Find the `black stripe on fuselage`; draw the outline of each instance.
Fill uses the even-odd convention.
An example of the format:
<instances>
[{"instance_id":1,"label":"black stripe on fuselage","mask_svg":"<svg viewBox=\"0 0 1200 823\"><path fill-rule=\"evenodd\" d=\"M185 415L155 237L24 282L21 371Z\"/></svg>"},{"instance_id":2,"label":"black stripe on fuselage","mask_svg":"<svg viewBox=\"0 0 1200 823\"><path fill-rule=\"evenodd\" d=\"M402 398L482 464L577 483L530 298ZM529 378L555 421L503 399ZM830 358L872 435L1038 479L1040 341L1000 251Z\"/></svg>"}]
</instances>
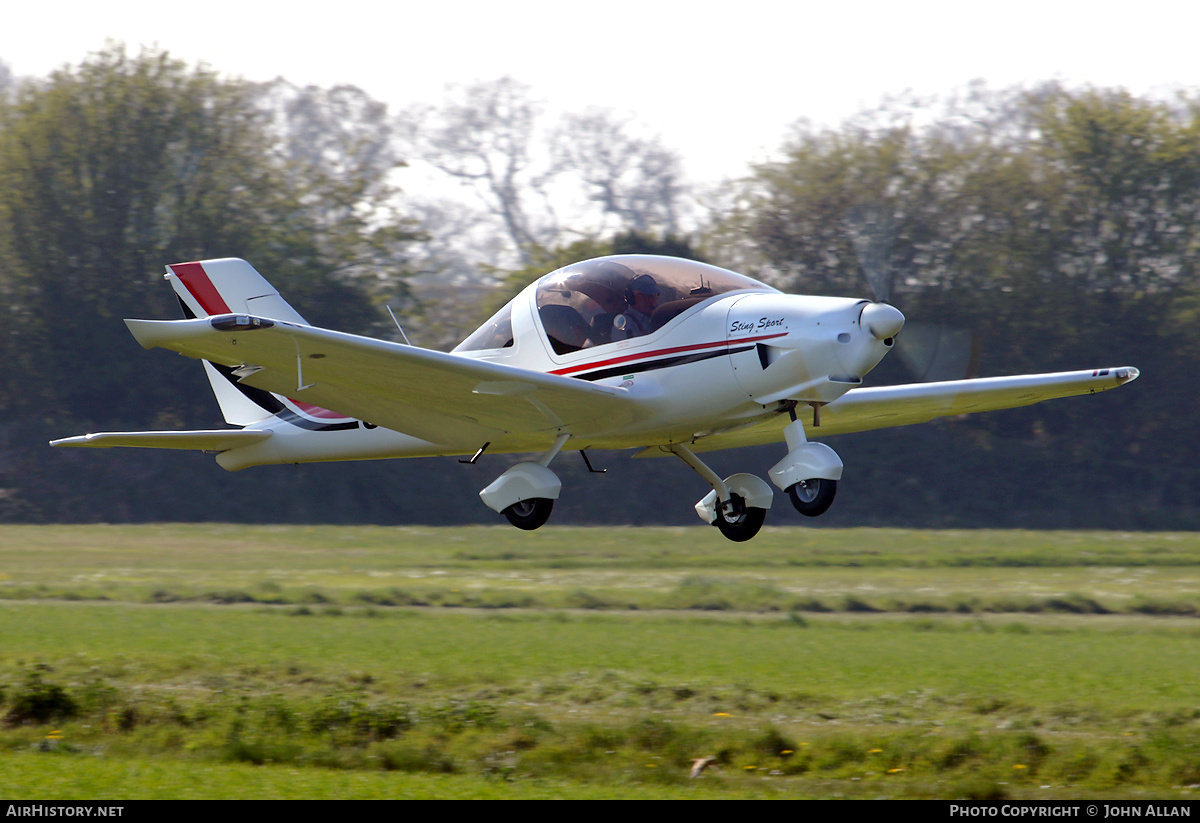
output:
<instances>
[{"instance_id":1,"label":"black stripe on fuselage","mask_svg":"<svg viewBox=\"0 0 1200 823\"><path fill-rule=\"evenodd\" d=\"M628 375L704 361L710 359L752 350L753 346L746 346L733 349L725 349L714 351L688 354L637 363L632 363L614 367L599 369L595 371L572 375L577 378L589 381L604 379L610 377Z\"/></svg>"},{"instance_id":2,"label":"black stripe on fuselage","mask_svg":"<svg viewBox=\"0 0 1200 823\"><path fill-rule=\"evenodd\" d=\"M234 368L221 365L208 361L229 383L245 397L269 414L298 427L313 431L332 431L353 429L358 427L358 421L351 421L333 424L320 423L304 417L287 407L272 393L242 384L232 373ZM177 297L186 319L191 319L197 317L181 298Z\"/></svg>"},{"instance_id":3,"label":"black stripe on fuselage","mask_svg":"<svg viewBox=\"0 0 1200 823\"><path fill-rule=\"evenodd\" d=\"M350 421L339 423L321 423L307 418L288 408L272 393L240 383L233 374L233 368L209 362L224 378L245 397L268 413L282 420L298 427L313 431L333 431L354 429L358 427L358 421Z\"/></svg>"}]
</instances>

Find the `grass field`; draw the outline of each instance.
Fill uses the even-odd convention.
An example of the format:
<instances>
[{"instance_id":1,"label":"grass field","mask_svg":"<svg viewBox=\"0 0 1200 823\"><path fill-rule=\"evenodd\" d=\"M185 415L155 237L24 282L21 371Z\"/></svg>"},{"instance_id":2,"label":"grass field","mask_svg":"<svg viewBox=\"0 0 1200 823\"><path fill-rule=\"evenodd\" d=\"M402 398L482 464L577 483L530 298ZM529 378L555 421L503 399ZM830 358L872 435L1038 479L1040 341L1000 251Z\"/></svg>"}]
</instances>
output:
<instances>
[{"instance_id":1,"label":"grass field","mask_svg":"<svg viewBox=\"0 0 1200 823\"><path fill-rule=\"evenodd\" d=\"M734 546L710 529L415 529L159 525L134 527L0 527L0 796L12 799L252 797L662 797L1191 798L1200 787L1200 534L767 529L753 542ZM690 763L701 756L716 759L701 779L689 779Z\"/></svg>"}]
</instances>

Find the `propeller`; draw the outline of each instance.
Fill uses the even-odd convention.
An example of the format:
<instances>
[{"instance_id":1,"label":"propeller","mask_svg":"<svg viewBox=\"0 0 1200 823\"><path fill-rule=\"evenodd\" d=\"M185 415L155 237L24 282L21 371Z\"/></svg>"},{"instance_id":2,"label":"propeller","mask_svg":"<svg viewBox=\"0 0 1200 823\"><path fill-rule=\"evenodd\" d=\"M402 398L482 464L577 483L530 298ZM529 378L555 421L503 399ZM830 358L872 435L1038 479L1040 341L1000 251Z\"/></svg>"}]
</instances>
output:
<instances>
[{"instance_id":1,"label":"propeller","mask_svg":"<svg viewBox=\"0 0 1200 823\"><path fill-rule=\"evenodd\" d=\"M905 330L902 343L897 346L896 353L918 382L928 382L961 379L972 374L978 359L978 337L969 330L919 322L909 324Z\"/></svg>"},{"instance_id":2,"label":"propeller","mask_svg":"<svg viewBox=\"0 0 1200 823\"><path fill-rule=\"evenodd\" d=\"M895 329L895 353L919 382L960 379L969 375L977 358L977 336L970 330L942 325L909 321L902 324L903 334ZM875 335L875 328L867 313L882 317L884 308L894 310L890 305L893 281L890 259L896 231L895 212L878 205L854 207L848 214L845 221L848 235L867 284L876 303L864 310L863 321ZM886 324L879 323L880 330L886 330Z\"/></svg>"},{"instance_id":3,"label":"propeller","mask_svg":"<svg viewBox=\"0 0 1200 823\"><path fill-rule=\"evenodd\" d=\"M895 237L895 217L891 210L885 211L879 206L859 206L852 209L846 219L848 233L862 271L875 301L879 303L889 303L891 295L891 282L890 257Z\"/></svg>"}]
</instances>

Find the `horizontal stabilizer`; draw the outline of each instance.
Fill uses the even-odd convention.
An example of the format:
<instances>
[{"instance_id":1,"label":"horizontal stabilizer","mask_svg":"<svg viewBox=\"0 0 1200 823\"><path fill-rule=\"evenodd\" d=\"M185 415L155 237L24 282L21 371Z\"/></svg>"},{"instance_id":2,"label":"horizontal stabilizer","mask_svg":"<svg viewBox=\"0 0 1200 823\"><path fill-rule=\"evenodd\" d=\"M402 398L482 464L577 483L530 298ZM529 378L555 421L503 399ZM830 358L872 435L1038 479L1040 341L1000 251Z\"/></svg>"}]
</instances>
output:
<instances>
[{"instance_id":1,"label":"horizontal stabilizer","mask_svg":"<svg viewBox=\"0 0 1200 823\"><path fill-rule=\"evenodd\" d=\"M262 441L270 437L272 433L266 430L222 430L123 432L101 432L50 441L52 447L90 447L94 448L125 447L190 450L220 452Z\"/></svg>"}]
</instances>

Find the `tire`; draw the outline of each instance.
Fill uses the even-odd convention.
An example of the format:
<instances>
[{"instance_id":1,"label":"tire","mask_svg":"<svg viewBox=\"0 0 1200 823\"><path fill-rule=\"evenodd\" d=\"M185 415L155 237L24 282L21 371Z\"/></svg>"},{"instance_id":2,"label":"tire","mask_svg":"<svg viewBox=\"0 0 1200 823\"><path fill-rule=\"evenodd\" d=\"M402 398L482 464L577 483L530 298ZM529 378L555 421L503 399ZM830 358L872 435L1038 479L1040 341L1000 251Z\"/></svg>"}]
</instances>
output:
<instances>
[{"instance_id":1,"label":"tire","mask_svg":"<svg viewBox=\"0 0 1200 823\"><path fill-rule=\"evenodd\" d=\"M520 529L530 531L538 529L548 521L552 510L554 501L547 498L530 498L514 504L506 508L502 512L512 525Z\"/></svg>"},{"instance_id":2,"label":"tire","mask_svg":"<svg viewBox=\"0 0 1200 823\"><path fill-rule=\"evenodd\" d=\"M837 481L817 478L799 482L787 488L787 492L794 508L803 515L811 517L816 517L826 512L833 502L836 494Z\"/></svg>"},{"instance_id":3,"label":"tire","mask_svg":"<svg viewBox=\"0 0 1200 823\"><path fill-rule=\"evenodd\" d=\"M750 507L746 505L744 500L740 495L732 494L729 504L720 508L714 524L727 539L736 542L744 542L753 538L761 528L765 519L766 510L762 508Z\"/></svg>"}]
</instances>

